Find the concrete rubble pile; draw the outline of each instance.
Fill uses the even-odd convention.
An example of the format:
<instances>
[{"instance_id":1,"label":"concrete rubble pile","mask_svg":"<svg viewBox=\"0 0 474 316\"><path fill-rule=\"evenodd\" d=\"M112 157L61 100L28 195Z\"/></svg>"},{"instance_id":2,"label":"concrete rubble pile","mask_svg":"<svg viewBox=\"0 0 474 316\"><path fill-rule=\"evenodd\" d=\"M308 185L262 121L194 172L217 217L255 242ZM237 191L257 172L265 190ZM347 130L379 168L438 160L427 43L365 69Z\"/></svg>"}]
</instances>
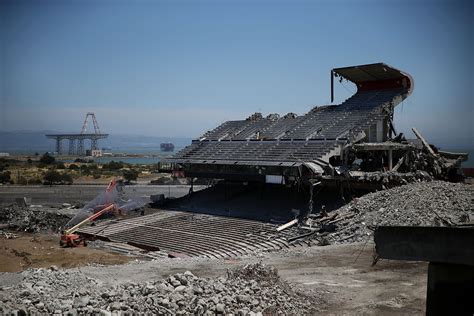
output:
<instances>
[{"instance_id":1,"label":"concrete rubble pile","mask_svg":"<svg viewBox=\"0 0 474 316\"><path fill-rule=\"evenodd\" d=\"M0 288L0 314L17 313L67 315L105 315L144 312L151 314L172 315L198 315L231 314L237 315L288 314L302 315L311 313L311 306L315 304L295 291L287 284L280 279L275 268L259 263L247 265L216 279L200 278L188 271L170 276L165 280L142 283L129 282L114 286L106 285L95 279L87 277L78 270L60 270L55 267L22 271L23 282L17 286Z\"/></svg>"},{"instance_id":2,"label":"concrete rubble pile","mask_svg":"<svg viewBox=\"0 0 474 316\"><path fill-rule=\"evenodd\" d=\"M429 151L425 148L422 150L415 150L407 153L401 165L400 170L411 173L418 173L422 172L427 173L434 179L447 180L451 179L459 181L459 178L452 178L455 174L456 169L460 166L461 162L467 160L467 155L463 153L455 154L457 153L450 153L439 151L435 146L429 146L436 149L436 153L434 150Z\"/></svg>"},{"instance_id":3,"label":"concrete rubble pile","mask_svg":"<svg viewBox=\"0 0 474 316\"><path fill-rule=\"evenodd\" d=\"M13 203L12 205L4 207L0 209L0 223L7 228L12 230L30 232L34 233L41 232L59 232L71 218L64 214L57 212L49 212L39 209L34 209L24 206L19 206Z\"/></svg>"},{"instance_id":4,"label":"concrete rubble pile","mask_svg":"<svg viewBox=\"0 0 474 316\"><path fill-rule=\"evenodd\" d=\"M354 173L351 174L353 180L365 182L380 183L382 184L382 190L390 187L402 185L415 182L426 181L430 181L434 179L428 172L419 170L417 171L404 173L400 172L389 171L383 172L379 171L369 172L365 172L360 174Z\"/></svg>"},{"instance_id":5,"label":"concrete rubble pile","mask_svg":"<svg viewBox=\"0 0 474 316\"><path fill-rule=\"evenodd\" d=\"M460 182L464 179L461 170L461 163L469 158L467 153L456 153L441 151L433 145L429 145L419 132L414 127L413 131L421 144L417 145L413 141L407 141L402 133L389 141L377 143L359 143L348 146L346 155L350 158L351 164L355 158L360 158L363 162L359 165L351 165L351 170L347 174L353 181L361 183L365 182L374 183L379 183L382 190L391 187L419 181L444 180L455 182ZM394 151L393 156L393 163L397 163L392 167L392 163L388 163L388 169L384 166L384 162L387 158L384 156L386 151ZM387 159L391 160L392 154L389 154Z\"/></svg>"},{"instance_id":6,"label":"concrete rubble pile","mask_svg":"<svg viewBox=\"0 0 474 316\"><path fill-rule=\"evenodd\" d=\"M474 222L474 215L473 188L469 185L439 181L431 182L424 182L414 183L368 194L360 198L355 199L348 204L322 218L309 218L306 223L316 229L317 233L310 235L325 243L344 243L371 240L374 231L377 226L387 225L416 226L450 226Z\"/></svg>"}]
</instances>

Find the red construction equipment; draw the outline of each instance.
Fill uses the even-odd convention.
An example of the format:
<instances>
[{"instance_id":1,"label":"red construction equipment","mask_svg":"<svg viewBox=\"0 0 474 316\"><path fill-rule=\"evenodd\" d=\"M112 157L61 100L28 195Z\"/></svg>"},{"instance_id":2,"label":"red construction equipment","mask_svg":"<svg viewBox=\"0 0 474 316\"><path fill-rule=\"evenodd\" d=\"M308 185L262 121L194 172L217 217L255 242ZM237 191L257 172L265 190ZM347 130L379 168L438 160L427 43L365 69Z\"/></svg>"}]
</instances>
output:
<instances>
[{"instance_id":1,"label":"red construction equipment","mask_svg":"<svg viewBox=\"0 0 474 316\"><path fill-rule=\"evenodd\" d=\"M120 212L115 203L111 203L103 208L103 209L93 214L74 226L69 229L65 230L61 236L60 243L60 247L71 247L86 246L87 244L85 238L77 234L74 234L79 228L88 223L93 221L102 215L113 212Z\"/></svg>"},{"instance_id":2,"label":"red construction equipment","mask_svg":"<svg viewBox=\"0 0 474 316\"><path fill-rule=\"evenodd\" d=\"M115 216L122 216L133 210L138 210L146 204L143 199L136 197L132 199L125 197L121 180L117 181L114 177L110 182L105 191L101 193L95 198L86 204L65 226L70 228L64 230L60 239L60 246L65 247L69 247L86 246L86 242L85 237L75 233L77 231L85 225L96 220L103 215L112 214Z\"/></svg>"}]
</instances>

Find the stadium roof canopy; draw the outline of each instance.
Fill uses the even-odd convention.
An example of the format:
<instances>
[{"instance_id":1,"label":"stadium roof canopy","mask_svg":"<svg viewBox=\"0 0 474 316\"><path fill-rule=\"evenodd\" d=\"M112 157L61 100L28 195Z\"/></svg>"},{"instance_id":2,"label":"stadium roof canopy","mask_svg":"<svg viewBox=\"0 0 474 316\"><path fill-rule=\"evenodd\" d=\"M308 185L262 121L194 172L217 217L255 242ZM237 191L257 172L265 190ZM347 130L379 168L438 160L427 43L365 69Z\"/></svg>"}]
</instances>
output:
<instances>
[{"instance_id":1,"label":"stadium roof canopy","mask_svg":"<svg viewBox=\"0 0 474 316\"><path fill-rule=\"evenodd\" d=\"M365 65L337 68L333 69L333 72L355 83L367 82L370 81L391 80L403 78L410 76L401 71L383 63L374 63Z\"/></svg>"}]
</instances>

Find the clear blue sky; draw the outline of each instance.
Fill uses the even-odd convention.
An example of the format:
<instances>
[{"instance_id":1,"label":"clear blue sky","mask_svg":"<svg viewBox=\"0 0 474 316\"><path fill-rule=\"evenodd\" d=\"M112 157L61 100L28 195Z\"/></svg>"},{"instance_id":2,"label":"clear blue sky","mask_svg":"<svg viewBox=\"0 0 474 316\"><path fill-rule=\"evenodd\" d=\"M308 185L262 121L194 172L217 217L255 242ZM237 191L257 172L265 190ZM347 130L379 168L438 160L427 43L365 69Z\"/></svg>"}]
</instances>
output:
<instances>
[{"instance_id":1,"label":"clear blue sky","mask_svg":"<svg viewBox=\"0 0 474 316\"><path fill-rule=\"evenodd\" d=\"M0 130L38 130L79 131L86 111L96 112L102 130L111 133L195 137L225 120L244 118L255 111L284 114L288 112L305 113L313 106L329 103L329 72L331 68L377 62L384 62L410 73L415 79L415 93L398 107L396 115L397 128L407 131L414 125L429 138L444 143L450 140L473 144L474 93L473 74L474 6L471 1L180 1L23 1L0 1L0 41L1 45L0 74ZM337 86L337 102L344 100L356 89L349 84Z\"/></svg>"}]
</instances>

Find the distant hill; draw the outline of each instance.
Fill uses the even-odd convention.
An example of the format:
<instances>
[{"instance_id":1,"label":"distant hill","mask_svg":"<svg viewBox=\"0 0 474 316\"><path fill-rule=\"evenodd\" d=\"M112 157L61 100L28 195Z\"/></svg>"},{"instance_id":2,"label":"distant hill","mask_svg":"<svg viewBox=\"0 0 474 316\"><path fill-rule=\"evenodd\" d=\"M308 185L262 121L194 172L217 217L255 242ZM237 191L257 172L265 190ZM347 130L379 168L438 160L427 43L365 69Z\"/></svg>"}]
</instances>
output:
<instances>
[{"instance_id":1,"label":"distant hill","mask_svg":"<svg viewBox=\"0 0 474 316\"><path fill-rule=\"evenodd\" d=\"M16 131L12 132L4 131L0 131L0 152L19 153L29 153L51 151L55 150L55 141L48 139L43 135L58 133L57 131L52 131L46 130L44 131ZM147 152L156 151L160 151L160 144L164 142L170 142L174 144L177 150L191 143L192 138L156 137L152 136L128 135L112 134L107 139L99 141L99 147L106 147L110 148L114 151ZM67 148L68 144L65 140L62 145Z\"/></svg>"}]
</instances>

